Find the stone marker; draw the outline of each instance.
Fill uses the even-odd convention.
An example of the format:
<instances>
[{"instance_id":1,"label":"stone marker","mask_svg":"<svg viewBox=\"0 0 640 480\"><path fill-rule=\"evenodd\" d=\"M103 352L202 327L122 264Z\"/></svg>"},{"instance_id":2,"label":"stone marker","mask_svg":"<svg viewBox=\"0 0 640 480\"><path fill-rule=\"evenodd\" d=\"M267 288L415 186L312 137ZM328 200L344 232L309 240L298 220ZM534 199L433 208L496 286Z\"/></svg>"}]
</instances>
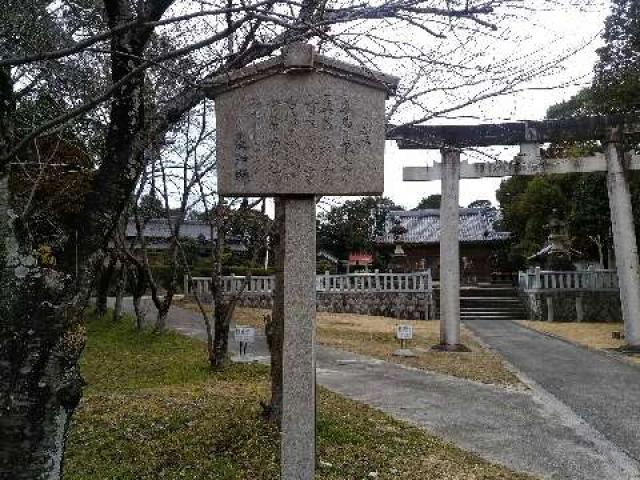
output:
<instances>
[{"instance_id":1,"label":"stone marker","mask_svg":"<svg viewBox=\"0 0 640 480\"><path fill-rule=\"evenodd\" d=\"M400 325L396 325L395 333L398 340L400 340L401 348L394 351L393 354L395 356L408 357L415 357L416 355L412 350L406 347L406 342L413 338L413 326L406 324L402 324Z\"/></svg>"},{"instance_id":2,"label":"stone marker","mask_svg":"<svg viewBox=\"0 0 640 480\"><path fill-rule=\"evenodd\" d=\"M238 344L239 354L232 356L232 361L238 363L250 363L257 362L259 358L248 353L249 345L255 344L255 338L256 330L252 327L241 325L237 325L234 329L234 339Z\"/></svg>"},{"instance_id":3,"label":"stone marker","mask_svg":"<svg viewBox=\"0 0 640 480\"><path fill-rule=\"evenodd\" d=\"M280 56L217 78L207 87L207 94L215 98L217 130L218 189L222 196L278 196L283 220L280 234L283 245L283 288L277 301L284 311L282 444L281 448L281 471L283 480L313 480L315 468L315 363L314 350L315 316L315 200L317 195L351 195L382 194L384 181L385 101L399 83L396 78L368 70L319 55L311 45L295 44L284 49Z\"/></svg>"},{"instance_id":4,"label":"stone marker","mask_svg":"<svg viewBox=\"0 0 640 480\"><path fill-rule=\"evenodd\" d=\"M218 157L218 187L221 194L242 196L309 195L350 195L381 194L384 186L383 170L385 133L384 104L389 92L396 88L397 79L316 54L311 45L297 44L290 46L280 57L217 78L209 89L216 101Z\"/></svg>"}]
</instances>

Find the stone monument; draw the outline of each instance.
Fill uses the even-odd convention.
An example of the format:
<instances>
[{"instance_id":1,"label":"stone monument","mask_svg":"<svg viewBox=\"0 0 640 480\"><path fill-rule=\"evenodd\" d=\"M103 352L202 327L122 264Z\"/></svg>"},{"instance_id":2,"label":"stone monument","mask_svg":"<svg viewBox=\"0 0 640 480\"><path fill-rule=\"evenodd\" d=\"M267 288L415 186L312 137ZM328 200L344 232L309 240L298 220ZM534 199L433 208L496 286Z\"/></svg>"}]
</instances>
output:
<instances>
[{"instance_id":1,"label":"stone monument","mask_svg":"<svg viewBox=\"0 0 640 480\"><path fill-rule=\"evenodd\" d=\"M281 453L282 479L287 480L313 480L315 468L315 245L316 239L315 202L318 195L361 195L382 193L385 132L385 101L395 90L398 82L396 78L348 64L317 54L312 45L294 44L284 49L280 56L214 79L207 87L207 95L215 99L217 134L218 189L222 196L278 196L283 218L280 234L283 247L283 287L279 301L284 313L283 374L283 407Z\"/></svg>"}]
</instances>

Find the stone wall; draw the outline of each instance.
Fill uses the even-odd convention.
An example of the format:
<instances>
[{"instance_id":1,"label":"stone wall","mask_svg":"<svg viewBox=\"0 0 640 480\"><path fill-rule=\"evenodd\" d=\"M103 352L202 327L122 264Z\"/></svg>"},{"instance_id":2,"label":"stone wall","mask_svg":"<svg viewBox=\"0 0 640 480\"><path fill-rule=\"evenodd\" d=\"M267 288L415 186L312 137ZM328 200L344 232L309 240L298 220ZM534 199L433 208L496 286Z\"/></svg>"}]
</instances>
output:
<instances>
[{"instance_id":1,"label":"stone wall","mask_svg":"<svg viewBox=\"0 0 640 480\"><path fill-rule=\"evenodd\" d=\"M403 293L399 292L365 292L343 293L317 292L317 310L322 312L343 313L384 316L403 319L425 319L425 311L427 307L427 294L412 292Z\"/></svg>"},{"instance_id":2,"label":"stone wall","mask_svg":"<svg viewBox=\"0 0 640 480\"><path fill-rule=\"evenodd\" d=\"M566 290L555 292L525 292L521 294L525 305L532 320L549 320L548 298L551 298L554 321L578 321L577 297L582 297L583 321L602 321L609 322L622 320L619 293L615 291L593 291L573 292Z\"/></svg>"},{"instance_id":3,"label":"stone wall","mask_svg":"<svg viewBox=\"0 0 640 480\"><path fill-rule=\"evenodd\" d=\"M423 292L320 292L316 294L318 312L345 313L384 316L403 319L424 319L427 306L427 295ZM272 294L242 294L239 299L237 305L241 307L271 309L273 301ZM211 298L204 298L203 301L211 301Z\"/></svg>"}]
</instances>

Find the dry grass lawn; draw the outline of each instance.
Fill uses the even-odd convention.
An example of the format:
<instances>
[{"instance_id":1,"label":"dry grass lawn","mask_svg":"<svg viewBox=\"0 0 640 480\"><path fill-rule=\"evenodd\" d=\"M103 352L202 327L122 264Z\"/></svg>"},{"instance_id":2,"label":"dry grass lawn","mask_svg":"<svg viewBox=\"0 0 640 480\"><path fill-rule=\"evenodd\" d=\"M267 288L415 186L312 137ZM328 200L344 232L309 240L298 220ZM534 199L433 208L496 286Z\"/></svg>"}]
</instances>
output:
<instances>
[{"instance_id":1,"label":"dry grass lawn","mask_svg":"<svg viewBox=\"0 0 640 480\"><path fill-rule=\"evenodd\" d=\"M338 348L392 362L439 373L491 384L510 386L520 385L518 378L505 366L500 356L484 348L475 341L467 330L462 329L462 341L472 351L463 353L446 353L429 351L430 347L439 343L439 321L407 321L385 317L348 314L339 314L319 312L317 318L317 339L321 345ZM414 340L408 345L418 357L410 358L392 356L393 351L399 348L399 344L395 337L395 326L400 323L413 325ZM237 308L234 315L235 324L253 326L262 331L264 330L264 315L269 314L269 310L243 308ZM197 305L182 302L181 306L197 310Z\"/></svg>"},{"instance_id":2,"label":"dry grass lawn","mask_svg":"<svg viewBox=\"0 0 640 480\"><path fill-rule=\"evenodd\" d=\"M350 351L413 367L486 383L505 385L518 385L519 380L504 364L500 356L480 346L465 329L462 330L462 342L472 351L463 353L446 353L430 351L430 347L439 343L439 321L415 321L401 320L385 317L344 314L319 313L317 326L318 340L320 344ZM395 326L401 323L413 325L414 338L409 345L417 357L396 357L391 354L399 347L399 343L395 338Z\"/></svg>"},{"instance_id":3,"label":"dry grass lawn","mask_svg":"<svg viewBox=\"0 0 640 480\"><path fill-rule=\"evenodd\" d=\"M128 318L116 324L105 318L95 318L88 322L88 342L82 358L82 372L89 384L72 424L65 461L65 480L279 480L279 433L275 426L260 420L260 402L268 398L269 368L261 365L232 365L224 371L214 372L207 367L204 343L172 333L156 335L148 331L136 331ZM528 480L532 477L492 464L439 439L420 429L395 420L382 413L319 388L317 430L318 480L359 480L373 478L380 480Z\"/></svg>"},{"instance_id":4,"label":"dry grass lawn","mask_svg":"<svg viewBox=\"0 0 640 480\"><path fill-rule=\"evenodd\" d=\"M598 349L615 349L624 345L624 340L620 340L612 338L612 332L619 331L623 331L623 323L610 323L599 322L595 323L555 322L533 321L519 321L523 325L542 332L549 333L579 344ZM640 363L640 355L628 355L627 357L635 362Z\"/></svg>"}]
</instances>

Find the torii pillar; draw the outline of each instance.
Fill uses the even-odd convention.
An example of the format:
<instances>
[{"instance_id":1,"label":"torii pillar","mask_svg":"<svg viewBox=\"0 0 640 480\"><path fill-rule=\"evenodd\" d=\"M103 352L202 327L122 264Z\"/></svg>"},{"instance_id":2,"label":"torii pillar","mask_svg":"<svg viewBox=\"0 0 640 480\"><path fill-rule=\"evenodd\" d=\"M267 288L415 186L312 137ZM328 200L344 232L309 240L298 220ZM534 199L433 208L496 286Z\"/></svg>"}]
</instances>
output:
<instances>
[{"instance_id":1,"label":"torii pillar","mask_svg":"<svg viewBox=\"0 0 640 480\"><path fill-rule=\"evenodd\" d=\"M442 160L440 222L440 344L435 346L433 350L454 351L468 350L460 344L460 266L459 243L459 190L460 168L460 151L452 148L442 148L441 152Z\"/></svg>"},{"instance_id":2,"label":"torii pillar","mask_svg":"<svg viewBox=\"0 0 640 480\"><path fill-rule=\"evenodd\" d=\"M459 284L459 267L453 265L453 256L459 257L457 239L452 242L452 231L444 224L458 224L458 219L453 220L453 197L457 203L457 182L459 178L505 177L510 176L579 173L606 171L611 218L626 344L623 348L632 351L640 351L640 270L629 186L626 177L626 170L640 170L640 156L624 152L624 136L640 133L640 117L593 116L567 119L472 125L405 126L390 129L389 138L397 141L400 148L415 149L442 149L442 163L429 167L404 167L403 178L407 181L421 181L442 180L442 195L441 220L443 234L441 238L441 259L445 281L441 281L441 329L444 345L457 340L456 331L459 326L459 312L456 318L456 305L459 300L452 291L452 285ZM461 163L446 145L457 148L494 146L492 145L520 145L522 153L510 162L499 161L475 164ZM601 140L606 155L598 154L586 157L543 159L540 155L540 144L549 142Z\"/></svg>"},{"instance_id":3,"label":"torii pillar","mask_svg":"<svg viewBox=\"0 0 640 480\"><path fill-rule=\"evenodd\" d=\"M640 277L637 244L631 202L631 196L625 172L625 153L622 147L621 134L620 129L612 129L605 143L605 155L607 163L607 186L610 209L617 272L620 291L621 308L624 324L625 342L630 350L640 350Z\"/></svg>"}]
</instances>

